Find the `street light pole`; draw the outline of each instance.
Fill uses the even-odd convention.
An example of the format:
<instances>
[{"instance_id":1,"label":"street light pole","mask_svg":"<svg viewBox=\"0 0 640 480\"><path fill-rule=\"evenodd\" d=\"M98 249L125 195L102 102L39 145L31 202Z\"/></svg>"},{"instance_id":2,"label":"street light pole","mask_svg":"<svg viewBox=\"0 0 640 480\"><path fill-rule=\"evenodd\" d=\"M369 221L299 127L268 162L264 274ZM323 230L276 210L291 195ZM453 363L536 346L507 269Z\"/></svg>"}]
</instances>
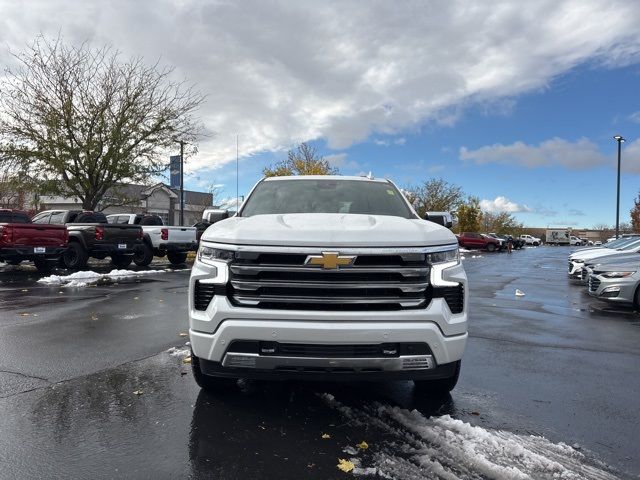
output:
<instances>
[{"instance_id":1,"label":"street light pole","mask_svg":"<svg viewBox=\"0 0 640 480\"><path fill-rule=\"evenodd\" d=\"M615 227L616 235L616 239L619 238L619 220L620 198L620 181L621 159L621 145L625 140L622 136L618 135L613 137L617 142L618 149L617 150L617 190L616 213L616 229Z\"/></svg>"},{"instance_id":2,"label":"street light pole","mask_svg":"<svg viewBox=\"0 0 640 480\"><path fill-rule=\"evenodd\" d=\"M184 226L184 174L183 176L184 168L184 141L180 140L180 200L180 226Z\"/></svg>"}]
</instances>

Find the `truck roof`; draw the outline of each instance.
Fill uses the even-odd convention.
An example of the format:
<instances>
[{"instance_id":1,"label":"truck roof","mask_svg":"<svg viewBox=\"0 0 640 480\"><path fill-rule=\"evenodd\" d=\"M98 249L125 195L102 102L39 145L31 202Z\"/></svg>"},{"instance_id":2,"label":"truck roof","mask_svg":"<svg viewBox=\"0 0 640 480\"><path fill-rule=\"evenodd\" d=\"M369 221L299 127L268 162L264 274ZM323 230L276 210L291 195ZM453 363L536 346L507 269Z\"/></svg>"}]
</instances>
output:
<instances>
[{"instance_id":1,"label":"truck roof","mask_svg":"<svg viewBox=\"0 0 640 480\"><path fill-rule=\"evenodd\" d=\"M327 180L342 181L346 180L357 181L373 182L388 183L389 181L383 178L379 179L372 179L368 177L360 176L327 175L294 175L290 176L282 176L266 177L263 181L297 180Z\"/></svg>"}]
</instances>

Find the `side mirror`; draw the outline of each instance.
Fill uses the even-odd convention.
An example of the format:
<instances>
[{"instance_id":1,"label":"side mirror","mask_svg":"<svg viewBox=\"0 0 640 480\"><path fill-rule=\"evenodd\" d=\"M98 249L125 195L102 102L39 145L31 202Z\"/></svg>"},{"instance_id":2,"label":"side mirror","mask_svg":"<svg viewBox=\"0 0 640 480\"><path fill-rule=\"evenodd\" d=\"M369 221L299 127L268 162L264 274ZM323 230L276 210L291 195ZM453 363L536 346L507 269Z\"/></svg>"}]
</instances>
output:
<instances>
[{"instance_id":1,"label":"side mirror","mask_svg":"<svg viewBox=\"0 0 640 480\"><path fill-rule=\"evenodd\" d=\"M448 212L426 212L424 218L425 220L433 222L443 226L450 229L453 225L453 220L451 214Z\"/></svg>"},{"instance_id":2,"label":"side mirror","mask_svg":"<svg viewBox=\"0 0 640 480\"><path fill-rule=\"evenodd\" d=\"M214 211L209 211L203 216L203 220L208 223L212 224L224 219L229 218L229 212L226 210L212 210Z\"/></svg>"}]
</instances>

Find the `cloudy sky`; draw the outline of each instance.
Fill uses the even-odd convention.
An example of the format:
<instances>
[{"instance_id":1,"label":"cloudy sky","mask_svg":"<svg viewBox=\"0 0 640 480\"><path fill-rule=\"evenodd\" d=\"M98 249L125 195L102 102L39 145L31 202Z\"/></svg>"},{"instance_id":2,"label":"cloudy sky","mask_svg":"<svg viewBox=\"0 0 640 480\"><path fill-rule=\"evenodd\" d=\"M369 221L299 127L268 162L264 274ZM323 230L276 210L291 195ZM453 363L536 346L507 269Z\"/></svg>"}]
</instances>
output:
<instances>
[{"instance_id":1,"label":"cloudy sky","mask_svg":"<svg viewBox=\"0 0 640 480\"><path fill-rule=\"evenodd\" d=\"M263 167L282 158L290 147L301 141L312 141L345 175L372 171L376 177L389 177L404 187L437 176L462 186L467 193L479 196L485 209L511 212L528 225L588 226L615 222L615 133L624 135L621 211L624 222L640 187L640 2L603 0L513 2L485 1L278 1L114 0L110 1L0 0L0 65L11 63L10 51L19 51L38 34L63 37L65 41L113 45L127 56L136 55L176 67L176 74L197 84L208 97L200 115L213 136L201 144L198 155L189 160L188 187L199 189L211 184L223 184L223 196L235 195L236 134L240 145L240 195L259 179Z\"/></svg>"}]
</instances>

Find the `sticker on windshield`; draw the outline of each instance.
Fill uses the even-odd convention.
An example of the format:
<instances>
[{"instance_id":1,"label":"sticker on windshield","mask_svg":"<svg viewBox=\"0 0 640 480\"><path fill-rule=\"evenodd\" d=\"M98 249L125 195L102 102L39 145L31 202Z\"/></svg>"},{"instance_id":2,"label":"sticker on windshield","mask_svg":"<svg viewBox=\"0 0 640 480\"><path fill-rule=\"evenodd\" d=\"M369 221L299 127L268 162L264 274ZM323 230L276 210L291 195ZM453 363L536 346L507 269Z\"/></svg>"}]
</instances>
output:
<instances>
[{"instance_id":1,"label":"sticker on windshield","mask_svg":"<svg viewBox=\"0 0 640 480\"><path fill-rule=\"evenodd\" d=\"M386 192L390 195L395 195L394 191L389 189L387 189Z\"/></svg>"}]
</instances>

